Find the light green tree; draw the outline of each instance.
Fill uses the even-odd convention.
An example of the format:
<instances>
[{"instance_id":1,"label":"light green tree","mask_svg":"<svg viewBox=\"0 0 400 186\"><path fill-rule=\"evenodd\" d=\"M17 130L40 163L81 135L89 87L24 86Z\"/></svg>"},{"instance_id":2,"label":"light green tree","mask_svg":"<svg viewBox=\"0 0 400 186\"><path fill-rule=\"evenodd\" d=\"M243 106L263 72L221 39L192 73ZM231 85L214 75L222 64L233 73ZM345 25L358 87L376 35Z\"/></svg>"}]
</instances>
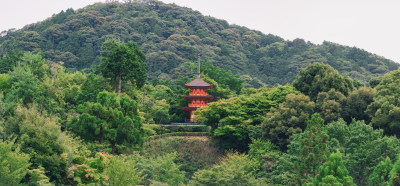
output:
<instances>
[{"instance_id":1,"label":"light green tree","mask_svg":"<svg viewBox=\"0 0 400 186\"><path fill-rule=\"evenodd\" d=\"M124 185L128 186L139 185L141 181L143 178L140 171L138 173L137 168L135 168L136 164L134 160L122 155L118 156L112 157L106 165L106 167L104 170L104 174L107 175L108 179L107 181L108 185L113 186Z\"/></svg>"},{"instance_id":2,"label":"light green tree","mask_svg":"<svg viewBox=\"0 0 400 186\"><path fill-rule=\"evenodd\" d=\"M234 186L245 185L257 185L261 184L255 177L255 173L258 167L256 161L252 159L247 155L235 153L231 154L228 154L219 164L215 165L209 169L201 170L195 173L192 179L189 183L189 185L197 185L226 186L230 185Z\"/></svg>"},{"instance_id":3,"label":"light green tree","mask_svg":"<svg viewBox=\"0 0 400 186\"><path fill-rule=\"evenodd\" d=\"M388 181L389 181L389 176L390 172L392 169L393 165L389 157L386 157L386 159L382 161L381 160L377 166L376 166L371 174L368 178L368 185L370 186L381 185L383 186L388 185L386 186L390 185Z\"/></svg>"},{"instance_id":4,"label":"light green tree","mask_svg":"<svg viewBox=\"0 0 400 186\"><path fill-rule=\"evenodd\" d=\"M330 156L328 161L318 168L318 173L312 181L312 184L307 184L310 185L314 185L318 186L323 185L338 185L351 186L356 185L353 183L353 179L349 174L349 173L343 163L342 158L342 157L339 151L335 152L337 153L332 153Z\"/></svg>"},{"instance_id":5,"label":"light green tree","mask_svg":"<svg viewBox=\"0 0 400 186\"><path fill-rule=\"evenodd\" d=\"M30 158L28 154L25 154L21 152L19 147L15 148L14 147L14 142L12 141L6 141L0 140L0 185L19 185L21 180L25 177L26 173L27 175L28 167L32 164L28 163Z\"/></svg>"}]
</instances>

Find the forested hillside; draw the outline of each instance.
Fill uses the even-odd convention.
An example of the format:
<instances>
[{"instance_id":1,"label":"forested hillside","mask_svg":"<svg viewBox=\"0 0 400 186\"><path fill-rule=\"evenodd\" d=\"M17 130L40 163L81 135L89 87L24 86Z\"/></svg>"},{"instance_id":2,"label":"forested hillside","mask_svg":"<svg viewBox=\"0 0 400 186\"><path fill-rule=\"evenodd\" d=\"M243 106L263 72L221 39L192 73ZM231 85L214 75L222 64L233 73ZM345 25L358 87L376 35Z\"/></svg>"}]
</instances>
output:
<instances>
[{"instance_id":1,"label":"forested hillside","mask_svg":"<svg viewBox=\"0 0 400 186\"><path fill-rule=\"evenodd\" d=\"M286 41L276 36L267 35L241 27L228 25L225 21L203 16L188 9L153 1L139 3L126 0L132 3L99 3L77 11L68 10L40 23L28 26L21 30L4 32L1 38L0 75L0 185L173 185L197 186L202 185L240 186L279 185L380 185L395 186L400 184L400 68L395 63L364 51L326 42L321 45L313 45L302 40ZM214 99L194 112L194 123L181 124L189 117L189 112L182 110L190 102L182 98L191 92L184 85L194 80L193 72L197 65L193 62L198 53L203 53L200 78L212 86L206 93Z\"/></svg>"},{"instance_id":2,"label":"forested hillside","mask_svg":"<svg viewBox=\"0 0 400 186\"><path fill-rule=\"evenodd\" d=\"M100 63L100 49L105 39L116 38L124 42L133 41L137 43L147 57L147 66L150 79L177 79L179 75L189 76L188 71L183 67L186 62L195 60L198 53L202 53L204 59L210 61L213 65L240 75L246 82L246 87L260 87L266 85L284 84L292 82L299 70L315 62L326 63L338 70L342 75L346 75L366 83L371 77L380 76L389 71L397 69L399 65L390 60L384 58L354 47L348 47L329 42L318 45L299 39L288 41L274 35L266 34L240 26L227 24L227 21L205 16L194 10L156 1L149 1L145 3L134 2L126 3L99 3L77 10L70 9L61 12L41 22L28 25L19 30L9 30L2 33L0 39L0 53L4 54L20 50L25 51L41 52L46 59L53 62L63 62L64 66L73 70L89 70Z\"/></svg>"}]
</instances>

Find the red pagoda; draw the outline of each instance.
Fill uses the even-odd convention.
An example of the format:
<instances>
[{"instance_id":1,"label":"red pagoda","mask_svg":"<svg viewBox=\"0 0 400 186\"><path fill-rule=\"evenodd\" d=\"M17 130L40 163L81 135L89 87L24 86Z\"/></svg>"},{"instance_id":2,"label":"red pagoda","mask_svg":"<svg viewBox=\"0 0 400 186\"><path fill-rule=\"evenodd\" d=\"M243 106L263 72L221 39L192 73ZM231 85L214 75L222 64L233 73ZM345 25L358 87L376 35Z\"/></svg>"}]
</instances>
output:
<instances>
[{"instance_id":1,"label":"red pagoda","mask_svg":"<svg viewBox=\"0 0 400 186\"><path fill-rule=\"evenodd\" d=\"M185 96L182 98L187 99L190 101L190 102L187 107L183 107L182 109L190 112L190 122L194 122L194 118L193 111L194 111L198 108L208 106L206 102L206 101L214 99L212 98L214 97L208 95L206 91L208 89L212 88L212 85L209 84L200 78L200 58L199 56L198 63L198 67L197 78L193 80L193 81L189 83L184 85L185 88L188 88L192 90L189 94L189 96Z\"/></svg>"}]
</instances>

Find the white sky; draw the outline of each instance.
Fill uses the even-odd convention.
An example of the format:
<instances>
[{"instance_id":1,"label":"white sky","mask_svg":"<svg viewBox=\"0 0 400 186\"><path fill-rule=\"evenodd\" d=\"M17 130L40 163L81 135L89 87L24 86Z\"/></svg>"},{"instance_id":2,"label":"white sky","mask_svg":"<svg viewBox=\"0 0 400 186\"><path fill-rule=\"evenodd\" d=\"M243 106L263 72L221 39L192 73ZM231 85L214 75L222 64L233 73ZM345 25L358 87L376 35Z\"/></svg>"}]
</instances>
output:
<instances>
[{"instance_id":1,"label":"white sky","mask_svg":"<svg viewBox=\"0 0 400 186\"><path fill-rule=\"evenodd\" d=\"M400 38L400 1L396 0L161 0L167 3L174 3L200 11L203 14L226 20L230 23L248 27L248 28L258 30L266 34L270 33L284 38L292 40L296 38L302 38L313 43L320 44L325 40L349 46L354 46L393 60L400 63L400 54L399 50ZM0 0L0 31L12 28L22 28L24 25L43 20L54 14L71 7L75 9L80 8L93 3L106 0Z\"/></svg>"}]
</instances>

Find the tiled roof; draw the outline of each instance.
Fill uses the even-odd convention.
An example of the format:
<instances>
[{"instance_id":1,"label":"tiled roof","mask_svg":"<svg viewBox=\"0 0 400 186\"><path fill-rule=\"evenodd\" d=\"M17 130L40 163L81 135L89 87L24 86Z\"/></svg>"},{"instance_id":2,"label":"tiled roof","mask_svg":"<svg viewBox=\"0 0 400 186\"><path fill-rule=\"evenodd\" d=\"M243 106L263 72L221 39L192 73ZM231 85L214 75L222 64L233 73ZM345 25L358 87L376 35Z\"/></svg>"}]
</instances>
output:
<instances>
[{"instance_id":1,"label":"tiled roof","mask_svg":"<svg viewBox=\"0 0 400 186\"><path fill-rule=\"evenodd\" d=\"M185 87L211 87L213 86L209 84L203 80L199 77L196 78L196 79L191 82L187 84L185 84Z\"/></svg>"}]
</instances>

